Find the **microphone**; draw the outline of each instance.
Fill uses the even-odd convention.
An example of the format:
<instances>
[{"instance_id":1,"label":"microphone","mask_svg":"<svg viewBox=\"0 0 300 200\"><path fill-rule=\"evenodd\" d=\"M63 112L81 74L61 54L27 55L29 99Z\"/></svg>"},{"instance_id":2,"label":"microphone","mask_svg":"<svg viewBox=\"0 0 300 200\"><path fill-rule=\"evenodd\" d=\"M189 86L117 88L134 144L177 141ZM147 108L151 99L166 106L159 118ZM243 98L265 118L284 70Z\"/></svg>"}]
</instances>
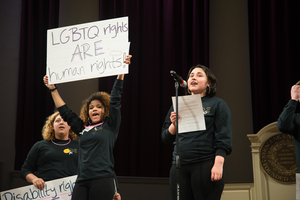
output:
<instances>
[{"instance_id":1,"label":"microphone","mask_svg":"<svg viewBox=\"0 0 300 200\"><path fill-rule=\"evenodd\" d=\"M187 85L186 81L181 78L175 71L171 70L170 73L172 77L173 77L175 81L179 83L181 87L187 87Z\"/></svg>"}]
</instances>

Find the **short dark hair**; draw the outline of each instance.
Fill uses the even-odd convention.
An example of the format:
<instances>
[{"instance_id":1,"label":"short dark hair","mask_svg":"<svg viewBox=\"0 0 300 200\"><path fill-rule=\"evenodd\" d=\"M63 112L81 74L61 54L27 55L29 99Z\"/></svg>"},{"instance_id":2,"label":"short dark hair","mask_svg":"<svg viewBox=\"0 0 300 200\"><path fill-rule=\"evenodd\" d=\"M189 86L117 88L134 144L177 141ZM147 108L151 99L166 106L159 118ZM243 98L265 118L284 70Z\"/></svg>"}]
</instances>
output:
<instances>
[{"instance_id":1,"label":"short dark hair","mask_svg":"<svg viewBox=\"0 0 300 200\"><path fill-rule=\"evenodd\" d=\"M202 68L205 73L207 77L207 79L210 85L210 87L207 87L206 90L206 95L211 97L216 95L217 83L217 79L211 70L207 67L203 65L197 64L199 65L193 66L191 67L188 72L187 76L187 80L188 80L191 73L195 68ZM186 94L191 94L187 86L186 88Z\"/></svg>"}]
</instances>

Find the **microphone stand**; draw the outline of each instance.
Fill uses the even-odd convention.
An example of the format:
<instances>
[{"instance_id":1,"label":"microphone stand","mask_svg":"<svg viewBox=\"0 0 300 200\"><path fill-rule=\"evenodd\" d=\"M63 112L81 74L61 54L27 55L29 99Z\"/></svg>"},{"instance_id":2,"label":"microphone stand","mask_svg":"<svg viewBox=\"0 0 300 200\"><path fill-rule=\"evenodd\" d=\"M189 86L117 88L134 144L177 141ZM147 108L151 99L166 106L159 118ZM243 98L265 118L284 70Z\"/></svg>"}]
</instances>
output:
<instances>
[{"instance_id":1,"label":"microphone stand","mask_svg":"<svg viewBox=\"0 0 300 200\"><path fill-rule=\"evenodd\" d=\"M180 183L179 185L180 166L179 149L178 132L178 90L179 84L176 80L175 82L176 96L176 155L175 159L176 171L177 182L176 186L177 190L177 200L181 199L180 198Z\"/></svg>"}]
</instances>

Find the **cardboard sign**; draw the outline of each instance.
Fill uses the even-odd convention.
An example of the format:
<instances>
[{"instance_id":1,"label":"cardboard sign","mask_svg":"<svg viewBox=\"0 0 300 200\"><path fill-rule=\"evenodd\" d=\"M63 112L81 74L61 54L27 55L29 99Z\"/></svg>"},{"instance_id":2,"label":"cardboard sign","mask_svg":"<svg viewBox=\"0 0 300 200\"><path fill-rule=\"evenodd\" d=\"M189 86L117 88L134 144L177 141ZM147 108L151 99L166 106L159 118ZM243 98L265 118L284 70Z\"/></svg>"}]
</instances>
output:
<instances>
[{"instance_id":1,"label":"cardboard sign","mask_svg":"<svg viewBox=\"0 0 300 200\"><path fill-rule=\"evenodd\" d=\"M63 200L70 200L77 176L78 175L73 175L75 176L71 176L63 178L45 182L45 188L42 190L37 189L33 184L29 186L22 187L10 190L0 192L1 200L52 200L56 199Z\"/></svg>"},{"instance_id":2,"label":"cardboard sign","mask_svg":"<svg viewBox=\"0 0 300 200\"><path fill-rule=\"evenodd\" d=\"M81 80L128 73L128 65L123 62L129 53L129 48L130 44L128 41L129 26L128 21L128 17L121 17L112 19L64 27L47 30L47 59L46 74L49 80L49 84L54 84Z\"/></svg>"}]
</instances>

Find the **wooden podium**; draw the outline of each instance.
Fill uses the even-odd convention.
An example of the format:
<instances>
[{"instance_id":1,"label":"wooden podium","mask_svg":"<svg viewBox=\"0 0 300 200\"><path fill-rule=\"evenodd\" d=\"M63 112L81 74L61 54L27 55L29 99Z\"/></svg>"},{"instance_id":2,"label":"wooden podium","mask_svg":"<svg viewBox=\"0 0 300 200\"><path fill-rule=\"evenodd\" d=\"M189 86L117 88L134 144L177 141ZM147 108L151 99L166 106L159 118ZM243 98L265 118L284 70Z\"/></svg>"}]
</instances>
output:
<instances>
[{"instance_id":1,"label":"wooden podium","mask_svg":"<svg viewBox=\"0 0 300 200\"><path fill-rule=\"evenodd\" d=\"M295 174L297 170L293 137L287 134L284 134L279 131L276 126L277 122L274 122L262 128L257 134L248 134L247 136L251 143L252 155L254 183L252 200L296 200L296 185Z\"/></svg>"}]
</instances>

